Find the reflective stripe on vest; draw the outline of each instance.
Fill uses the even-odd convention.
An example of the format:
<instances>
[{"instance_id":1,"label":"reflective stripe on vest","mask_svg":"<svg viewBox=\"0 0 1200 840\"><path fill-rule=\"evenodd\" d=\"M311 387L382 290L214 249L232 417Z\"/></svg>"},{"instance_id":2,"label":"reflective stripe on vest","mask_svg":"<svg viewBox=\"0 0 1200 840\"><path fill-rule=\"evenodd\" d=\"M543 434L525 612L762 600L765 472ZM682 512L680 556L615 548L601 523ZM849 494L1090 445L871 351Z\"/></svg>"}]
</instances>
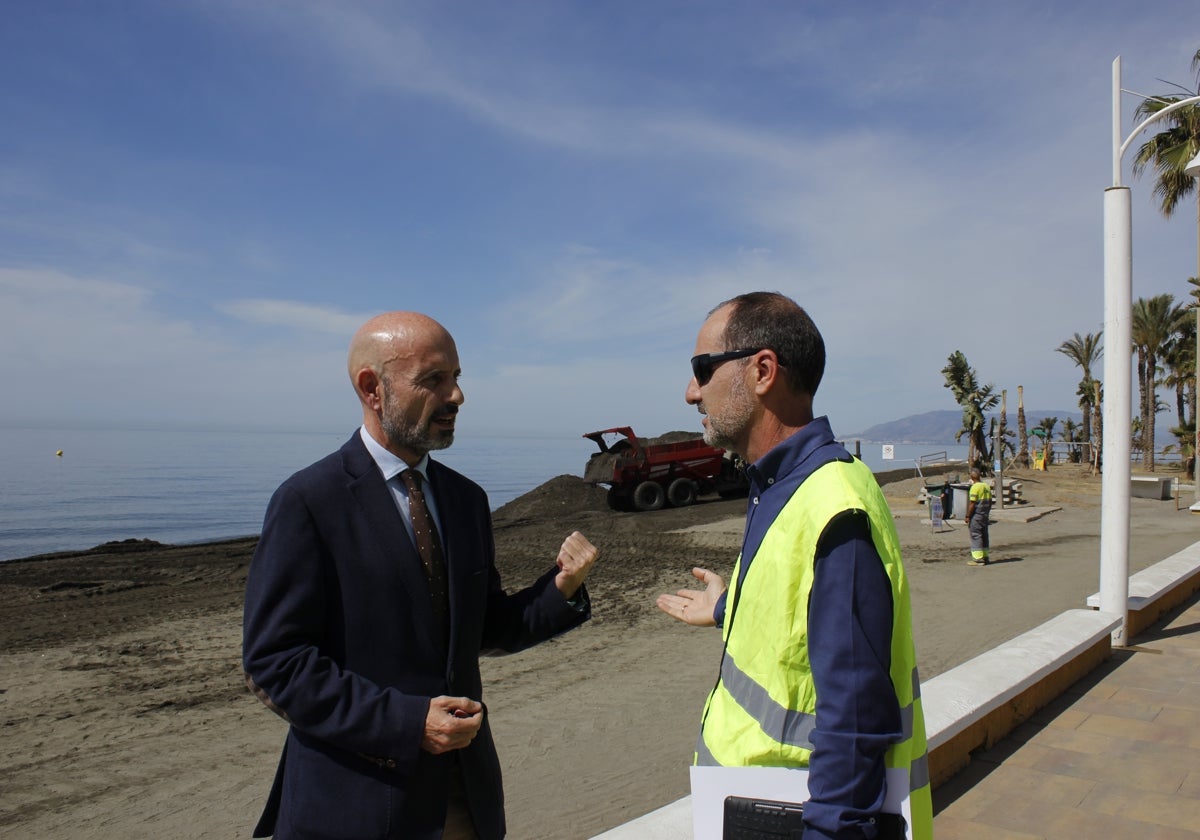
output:
<instances>
[{"instance_id":1,"label":"reflective stripe on vest","mask_svg":"<svg viewBox=\"0 0 1200 840\"><path fill-rule=\"evenodd\" d=\"M932 815L924 723L912 636L909 592L892 515L870 471L860 462L834 462L823 465L803 482L768 529L743 582L738 586L742 557L738 561L727 596L728 607L724 629L725 649L718 682L707 700L695 760L699 765L807 767L812 749L811 736L815 722L816 696L807 649L807 608L812 588L816 550L819 538L833 520L847 512L865 512L869 518L871 535L892 585L893 617L891 678L902 715L903 739L889 748L885 758L889 778L906 777L904 809L913 839L932 836Z\"/></svg>"}]
</instances>

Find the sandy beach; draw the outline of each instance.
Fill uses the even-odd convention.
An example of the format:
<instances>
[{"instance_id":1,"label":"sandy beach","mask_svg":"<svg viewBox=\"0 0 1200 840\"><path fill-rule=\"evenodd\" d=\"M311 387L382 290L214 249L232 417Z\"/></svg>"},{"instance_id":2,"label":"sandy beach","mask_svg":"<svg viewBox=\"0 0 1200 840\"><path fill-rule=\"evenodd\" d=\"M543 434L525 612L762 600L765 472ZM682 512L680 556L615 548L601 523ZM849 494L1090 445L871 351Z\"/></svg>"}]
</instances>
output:
<instances>
[{"instance_id":1,"label":"sandy beach","mask_svg":"<svg viewBox=\"0 0 1200 840\"><path fill-rule=\"evenodd\" d=\"M82 552L0 563L0 707L4 736L0 752L0 835L24 838L248 838L274 771L286 727L244 690L239 664L242 591L254 539L181 547L129 541ZM498 562L508 587L518 588L547 567L566 532L581 529L604 552L590 582L595 618L582 628L529 652L484 661L486 697L505 773L509 832L511 838L586 838L687 794L687 768L702 703L715 678L721 643L717 631L682 626L656 611L654 596L689 584L693 564L729 573L739 545L745 500L705 500L693 507L649 513L615 513L606 508L603 490L563 475L496 511ZM992 528L993 566L968 568L966 528L955 520L936 533L916 499L922 479L905 478L884 484L900 533L913 594L916 639L922 676L931 677L1072 607L1098 589L1100 478L1073 466L1056 466L1045 472L1016 472L1027 505L998 513ZM1145 567L1200 539L1200 517L1189 512L1184 502L1132 499L1131 571Z\"/></svg>"}]
</instances>

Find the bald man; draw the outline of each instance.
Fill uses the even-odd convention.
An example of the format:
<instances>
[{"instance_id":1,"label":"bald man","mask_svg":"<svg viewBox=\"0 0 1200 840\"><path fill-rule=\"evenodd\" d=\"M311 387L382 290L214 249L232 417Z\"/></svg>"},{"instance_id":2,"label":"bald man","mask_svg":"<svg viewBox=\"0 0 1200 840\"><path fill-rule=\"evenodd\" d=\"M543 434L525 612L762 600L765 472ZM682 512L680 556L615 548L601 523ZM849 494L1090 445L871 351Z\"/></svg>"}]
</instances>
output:
<instances>
[{"instance_id":1,"label":"bald man","mask_svg":"<svg viewBox=\"0 0 1200 840\"><path fill-rule=\"evenodd\" d=\"M451 335L435 320L414 312L390 312L371 319L353 337L348 356L349 375L363 410L363 425L341 449L290 477L272 496L249 573L245 600L243 662L249 688L291 725L272 789L253 837L294 838L503 838L505 830L500 770L484 704L478 660L482 649L518 651L579 625L591 616L584 582L599 552L579 532L567 536L553 565L527 589L507 596L495 566L489 504L481 487L428 456L451 445L462 396L458 353Z\"/></svg>"}]
</instances>

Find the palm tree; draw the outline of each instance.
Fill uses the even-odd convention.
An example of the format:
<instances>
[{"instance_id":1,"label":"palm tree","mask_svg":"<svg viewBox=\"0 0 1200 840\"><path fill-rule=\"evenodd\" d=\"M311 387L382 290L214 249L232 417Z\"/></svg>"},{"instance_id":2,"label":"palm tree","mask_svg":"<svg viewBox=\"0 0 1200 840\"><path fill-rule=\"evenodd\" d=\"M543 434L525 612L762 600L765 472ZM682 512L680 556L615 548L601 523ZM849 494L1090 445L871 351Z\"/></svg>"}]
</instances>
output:
<instances>
[{"instance_id":1,"label":"palm tree","mask_svg":"<svg viewBox=\"0 0 1200 840\"><path fill-rule=\"evenodd\" d=\"M1169 294L1162 294L1148 299L1140 298L1133 305L1131 327L1134 349L1138 358L1137 365L1140 397L1141 443L1144 465L1148 471L1154 472L1154 450L1155 418L1158 408L1156 387L1158 360L1173 337L1176 325L1185 309L1174 304L1174 297Z\"/></svg>"},{"instance_id":2,"label":"palm tree","mask_svg":"<svg viewBox=\"0 0 1200 840\"><path fill-rule=\"evenodd\" d=\"M1199 359L1197 359L1197 340L1196 332L1200 327L1200 276L1187 278L1191 288L1189 292L1189 301L1186 305L1188 310L1196 315L1196 320L1192 320L1189 316L1181 316L1181 332L1191 331L1191 338L1183 334L1182 341L1190 347L1190 373L1193 378L1188 384L1191 394L1186 404L1191 410L1190 419L1180 425L1190 423L1194 427L1197 421L1197 412L1200 407L1200 381L1197 380ZM1183 369L1179 375L1186 376L1189 372ZM1186 321L1192 321L1189 327L1182 327Z\"/></svg>"},{"instance_id":3,"label":"palm tree","mask_svg":"<svg viewBox=\"0 0 1200 840\"><path fill-rule=\"evenodd\" d=\"M1151 165L1157 174L1154 192L1161 201L1160 210L1169 218L1196 187L1196 181L1183 170L1200 152L1200 106L1191 105L1172 112L1166 119L1166 128L1154 135L1139 147L1133 161L1133 173L1138 177ZM1169 83L1177 92L1145 99L1135 110L1134 120L1139 123L1177 102L1200 94L1200 49L1192 56L1191 67L1196 76L1195 92L1189 87L1176 83ZM1200 276L1200 190L1197 190L1197 244L1198 276ZM1196 427L1199 395L1193 393L1193 406L1192 429ZM1143 431L1153 434L1152 427ZM1199 363L1193 361L1193 372ZM1179 428L1189 425L1181 421ZM1154 465L1151 454L1150 469Z\"/></svg>"},{"instance_id":4,"label":"palm tree","mask_svg":"<svg viewBox=\"0 0 1200 840\"><path fill-rule=\"evenodd\" d=\"M1195 368L1196 332L1195 318L1191 307L1185 305L1181 310L1180 319L1175 323L1172 337L1165 347L1162 355L1163 375L1159 383L1174 390L1177 425L1182 426L1188 424L1189 406L1195 404L1189 397L1194 387L1196 374Z\"/></svg>"},{"instance_id":5,"label":"palm tree","mask_svg":"<svg viewBox=\"0 0 1200 840\"><path fill-rule=\"evenodd\" d=\"M1140 298L1134 302L1132 320L1133 348L1138 357L1138 379L1141 402L1141 450L1148 470L1154 473L1154 418L1158 413L1158 361L1165 353L1175 335L1175 327L1186 308L1176 305L1174 296L1161 294L1149 299Z\"/></svg>"},{"instance_id":6,"label":"palm tree","mask_svg":"<svg viewBox=\"0 0 1200 840\"><path fill-rule=\"evenodd\" d=\"M998 438L1000 442L1000 451L996 452L995 444L993 446L993 460L1003 460L1007 452L1015 455L1015 446L1012 440L1015 433L1006 427L1003 414L998 418L992 417L989 422L988 439L994 441Z\"/></svg>"},{"instance_id":7,"label":"palm tree","mask_svg":"<svg viewBox=\"0 0 1200 840\"><path fill-rule=\"evenodd\" d=\"M995 428L993 428L993 436L1000 441L1000 451L994 453L994 460L1003 462L1005 450L1012 451L1012 447L1007 438L1012 436L1012 432L1008 430L1007 413L1007 390L1001 390L1000 411L998 426L998 437L995 433Z\"/></svg>"},{"instance_id":8,"label":"palm tree","mask_svg":"<svg viewBox=\"0 0 1200 840\"><path fill-rule=\"evenodd\" d=\"M994 384L980 386L975 370L970 366L964 354L956 349L948 358L948 363L941 371L945 378L944 387L951 389L957 402L963 411L963 425L955 437L957 443L965 433L968 437L968 463L985 467L990 458L985 431L985 412L995 408L999 401L999 396L994 393Z\"/></svg>"},{"instance_id":9,"label":"palm tree","mask_svg":"<svg viewBox=\"0 0 1200 840\"><path fill-rule=\"evenodd\" d=\"M1184 168L1200 151L1200 106L1192 105L1173 112L1166 120L1167 128L1153 136L1139 147L1133 161L1133 173L1139 176L1148 166L1153 166L1157 174L1154 193L1161 201L1161 210L1168 218L1196 187L1195 180L1184 172ZM1146 99L1136 108L1134 120L1138 123L1158 113L1172 104L1200 94L1200 49L1192 57L1191 68L1198 75L1196 92L1182 85L1170 83L1181 92ZM1200 248L1200 227L1198 227L1198 248Z\"/></svg>"},{"instance_id":10,"label":"palm tree","mask_svg":"<svg viewBox=\"0 0 1200 840\"><path fill-rule=\"evenodd\" d=\"M1068 445L1067 460L1072 463L1079 463L1082 459L1082 453L1079 447L1072 445L1080 442L1082 428L1080 424L1076 424L1072 418L1064 418L1062 425L1062 430L1060 434L1060 439Z\"/></svg>"},{"instance_id":11,"label":"palm tree","mask_svg":"<svg viewBox=\"0 0 1200 840\"><path fill-rule=\"evenodd\" d=\"M1044 441L1044 450L1045 464L1048 466L1053 463L1053 434L1054 428L1058 421L1058 417L1044 417L1039 422L1036 428L1039 432L1038 436Z\"/></svg>"},{"instance_id":12,"label":"palm tree","mask_svg":"<svg viewBox=\"0 0 1200 840\"><path fill-rule=\"evenodd\" d=\"M1023 386L1018 385L1018 432L1019 450L1016 457L1019 465L1024 468L1028 468L1030 464L1029 450L1026 418L1024 409L1023 394Z\"/></svg>"},{"instance_id":13,"label":"palm tree","mask_svg":"<svg viewBox=\"0 0 1200 840\"><path fill-rule=\"evenodd\" d=\"M1063 342L1056 350L1069 358L1082 369L1083 375L1078 388L1079 405L1083 414L1081 438L1086 447L1091 445L1091 415L1095 390L1093 386L1092 367L1101 355L1102 332L1094 334L1090 333L1082 337L1077 331L1071 339Z\"/></svg>"},{"instance_id":14,"label":"palm tree","mask_svg":"<svg viewBox=\"0 0 1200 840\"><path fill-rule=\"evenodd\" d=\"M1184 476L1195 476L1195 452L1196 430L1194 423L1190 422L1169 429L1176 440L1181 457Z\"/></svg>"}]
</instances>

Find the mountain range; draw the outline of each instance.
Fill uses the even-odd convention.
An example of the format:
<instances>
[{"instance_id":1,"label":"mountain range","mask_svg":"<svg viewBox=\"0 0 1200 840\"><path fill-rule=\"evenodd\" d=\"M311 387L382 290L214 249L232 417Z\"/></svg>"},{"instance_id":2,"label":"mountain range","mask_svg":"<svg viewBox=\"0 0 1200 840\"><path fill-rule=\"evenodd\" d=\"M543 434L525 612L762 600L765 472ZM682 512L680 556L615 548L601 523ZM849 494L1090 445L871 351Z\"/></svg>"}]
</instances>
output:
<instances>
[{"instance_id":1,"label":"mountain range","mask_svg":"<svg viewBox=\"0 0 1200 840\"><path fill-rule=\"evenodd\" d=\"M947 444L955 441L955 435L962 429L962 410L938 410L914 415L875 425L860 432L843 436L843 440L859 439L865 442L900 444ZM1069 418L1078 424L1082 422L1082 415L1078 410L1034 411L1026 409L1025 413L1027 429L1035 428L1045 417L1057 417L1059 422L1054 429L1055 440L1061 433L1061 422ZM1010 410L1007 415L1007 428L1015 433L1017 429L1016 411ZM989 420L1000 417L998 412L987 415Z\"/></svg>"}]
</instances>

